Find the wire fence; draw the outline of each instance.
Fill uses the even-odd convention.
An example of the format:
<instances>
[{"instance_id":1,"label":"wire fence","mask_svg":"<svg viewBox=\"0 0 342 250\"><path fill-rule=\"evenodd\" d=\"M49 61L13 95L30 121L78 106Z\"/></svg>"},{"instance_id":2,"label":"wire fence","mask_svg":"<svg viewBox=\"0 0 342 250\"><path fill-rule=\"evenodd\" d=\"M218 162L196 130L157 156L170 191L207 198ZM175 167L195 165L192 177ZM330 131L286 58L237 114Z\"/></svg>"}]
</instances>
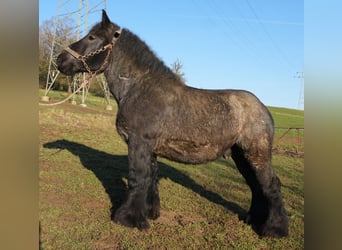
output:
<instances>
[{"instance_id":1,"label":"wire fence","mask_svg":"<svg viewBox=\"0 0 342 250\"><path fill-rule=\"evenodd\" d=\"M273 150L277 151L278 152L285 152L294 153L298 155L303 155L304 153L304 128L302 127L275 127L275 137L273 145Z\"/></svg>"}]
</instances>

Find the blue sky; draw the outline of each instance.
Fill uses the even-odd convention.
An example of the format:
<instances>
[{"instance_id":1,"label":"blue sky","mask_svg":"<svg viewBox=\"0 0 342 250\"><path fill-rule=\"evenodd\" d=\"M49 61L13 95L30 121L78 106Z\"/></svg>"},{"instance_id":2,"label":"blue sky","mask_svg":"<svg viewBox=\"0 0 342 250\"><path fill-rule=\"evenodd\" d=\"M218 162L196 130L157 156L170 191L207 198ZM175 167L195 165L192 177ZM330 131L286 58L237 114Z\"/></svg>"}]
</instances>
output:
<instances>
[{"instance_id":1,"label":"blue sky","mask_svg":"<svg viewBox=\"0 0 342 250\"><path fill-rule=\"evenodd\" d=\"M107 0L106 7L108 15L112 21L124 28L128 28L146 42L155 53L169 66L178 59L182 62L187 84L194 87L213 89L244 89L252 92L256 95L268 106L285 107L297 109L301 88L301 80L296 72L302 72L304 64L304 1L294 0L279 1L263 0L184 0L162 1L147 1L131 0L121 1ZM52 18L57 14L59 0L39 1L39 23ZM88 19L90 27L101 19L100 9L105 5L101 0L88 0L90 9L94 8ZM75 0L61 1L60 14L69 13L77 10L80 1ZM77 14L69 14L73 18L77 24ZM301 100L299 108L304 109L304 104Z\"/></svg>"}]
</instances>

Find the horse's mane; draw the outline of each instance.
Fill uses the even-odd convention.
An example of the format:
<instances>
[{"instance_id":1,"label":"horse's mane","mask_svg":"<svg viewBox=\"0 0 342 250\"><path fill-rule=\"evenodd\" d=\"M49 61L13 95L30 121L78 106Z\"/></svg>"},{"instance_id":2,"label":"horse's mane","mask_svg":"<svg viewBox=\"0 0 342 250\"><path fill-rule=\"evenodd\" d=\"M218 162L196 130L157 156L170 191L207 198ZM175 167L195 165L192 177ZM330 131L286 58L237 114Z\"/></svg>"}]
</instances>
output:
<instances>
[{"instance_id":1,"label":"horse's mane","mask_svg":"<svg viewBox=\"0 0 342 250\"><path fill-rule=\"evenodd\" d=\"M120 38L118 44L124 53L126 57L128 57L137 68L143 70L160 75L171 77L175 77L175 78L179 79L174 72L161 61L149 47L149 46L136 35L127 29L123 29L121 33Z\"/></svg>"}]
</instances>

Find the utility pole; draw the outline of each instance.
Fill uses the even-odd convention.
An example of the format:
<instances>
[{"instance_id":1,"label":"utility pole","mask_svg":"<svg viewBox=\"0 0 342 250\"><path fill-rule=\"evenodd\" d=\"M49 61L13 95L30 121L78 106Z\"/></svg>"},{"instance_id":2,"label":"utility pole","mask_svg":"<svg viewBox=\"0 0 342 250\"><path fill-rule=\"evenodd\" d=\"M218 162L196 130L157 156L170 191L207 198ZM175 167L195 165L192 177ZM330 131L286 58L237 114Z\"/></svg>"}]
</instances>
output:
<instances>
[{"instance_id":1,"label":"utility pole","mask_svg":"<svg viewBox=\"0 0 342 250\"><path fill-rule=\"evenodd\" d=\"M300 85L301 83L300 90L298 101L298 109L300 109L302 105L304 110L304 72L302 71L300 72L296 72L296 75L293 77L300 79Z\"/></svg>"}]
</instances>

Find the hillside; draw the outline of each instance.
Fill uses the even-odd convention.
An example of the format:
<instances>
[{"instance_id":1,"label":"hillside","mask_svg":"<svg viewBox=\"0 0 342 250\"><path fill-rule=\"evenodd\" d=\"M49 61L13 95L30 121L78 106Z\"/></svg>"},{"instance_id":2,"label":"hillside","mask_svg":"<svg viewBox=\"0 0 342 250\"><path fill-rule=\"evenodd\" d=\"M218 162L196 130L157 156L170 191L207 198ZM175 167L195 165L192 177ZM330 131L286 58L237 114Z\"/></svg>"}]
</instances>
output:
<instances>
[{"instance_id":1,"label":"hillside","mask_svg":"<svg viewBox=\"0 0 342 250\"><path fill-rule=\"evenodd\" d=\"M278 146L282 149L274 152L273 163L275 170L281 180L285 206L290 218L290 237L282 239L260 239L256 233L240 219L245 215L249 208L251 195L248 187L232 161L222 159L203 165L187 165L175 163L164 159L158 159L160 168L160 182L159 187L161 202L161 216L155 221L150 221L151 229L141 232L135 229L126 228L111 222L111 213L117 209L124 199L127 186L127 146L119 137L115 129L115 118L116 108L113 101L113 111L106 111L103 99L90 95L87 102L88 107L84 108L66 103L55 107L39 107L40 140L39 147L39 181L40 237L41 249L217 249L304 249L304 159L299 156L290 157L286 152L295 149L292 140L296 141L296 133L286 135ZM304 112L300 111L270 107L277 127L303 127ZM66 93L54 92L50 94L55 102L63 97ZM276 129L276 136L284 132Z\"/></svg>"},{"instance_id":2,"label":"hillside","mask_svg":"<svg viewBox=\"0 0 342 250\"><path fill-rule=\"evenodd\" d=\"M275 127L282 127L286 128L290 127L295 128L304 128L304 111L302 110L289 109L285 108L273 107L268 107L269 111L270 110L275 122Z\"/></svg>"}]
</instances>

